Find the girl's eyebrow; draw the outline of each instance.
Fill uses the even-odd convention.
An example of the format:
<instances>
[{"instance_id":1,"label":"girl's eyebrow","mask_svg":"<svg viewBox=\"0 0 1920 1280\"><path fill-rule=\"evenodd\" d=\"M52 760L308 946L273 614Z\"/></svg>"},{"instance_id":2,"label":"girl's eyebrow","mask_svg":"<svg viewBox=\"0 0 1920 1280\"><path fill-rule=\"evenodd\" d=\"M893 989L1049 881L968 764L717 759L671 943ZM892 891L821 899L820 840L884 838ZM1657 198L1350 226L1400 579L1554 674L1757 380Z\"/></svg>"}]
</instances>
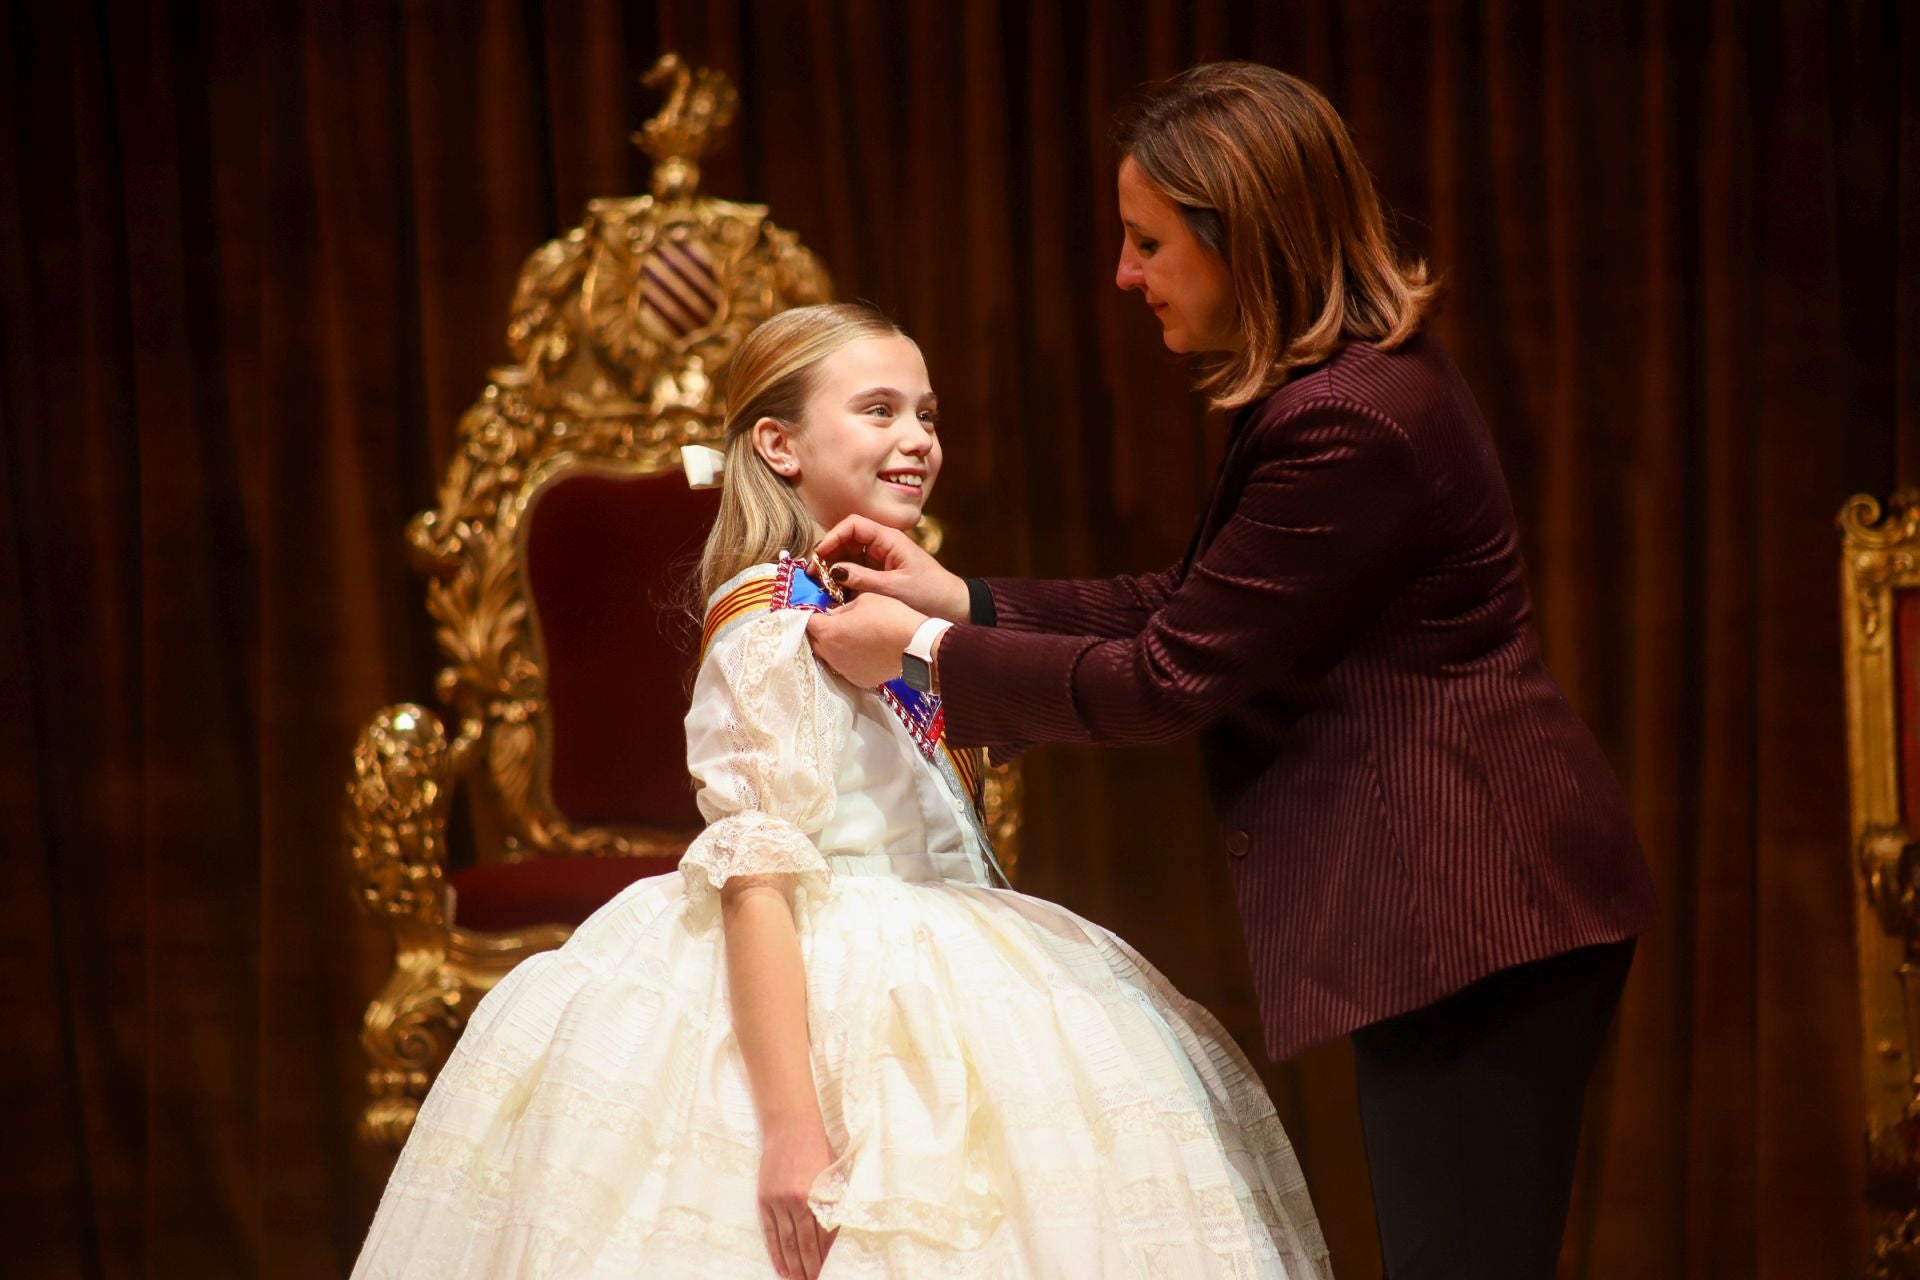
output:
<instances>
[{"instance_id":1,"label":"girl's eyebrow","mask_svg":"<svg viewBox=\"0 0 1920 1280\"><path fill-rule=\"evenodd\" d=\"M877 386L860 391L849 397L849 403L881 399L903 403L908 398L903 392L891 387ZM938 397L934 392L929 391L920 398L922 403L937 402Z\"/></svg>"}]
</instances>

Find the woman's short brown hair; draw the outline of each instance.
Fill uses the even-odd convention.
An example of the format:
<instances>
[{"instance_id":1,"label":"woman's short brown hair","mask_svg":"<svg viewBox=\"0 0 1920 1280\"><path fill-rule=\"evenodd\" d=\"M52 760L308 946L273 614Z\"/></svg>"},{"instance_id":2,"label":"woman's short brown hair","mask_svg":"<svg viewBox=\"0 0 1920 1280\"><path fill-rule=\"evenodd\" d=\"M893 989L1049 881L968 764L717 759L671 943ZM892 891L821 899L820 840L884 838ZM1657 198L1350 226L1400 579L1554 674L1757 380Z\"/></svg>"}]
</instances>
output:
<instances>
[{"instance_id":1,"label":"woman's short brown hair","mask_svg":"<svg viewBox=\"0 0 1920 1280\"><path fill-rule=\"evenodd\" d=\"M1435 302L1437 287L1423 261L1402 262L1393 244L1373 184L1338 113L1312 85L1272 68L1244 61L1201 64L1147 91L1118 124L1114 138L1122 159L1131 157L1145 179L1180 207L1197 239L1226 263L1235 293L1236 323L1245 343L1207 371L1199 386L1220 408L1242 406L1279 388L1296 368L1322 362L1348 341L1363 340L1391 349L1413 335Z\"/></svg>"}]
</instances>

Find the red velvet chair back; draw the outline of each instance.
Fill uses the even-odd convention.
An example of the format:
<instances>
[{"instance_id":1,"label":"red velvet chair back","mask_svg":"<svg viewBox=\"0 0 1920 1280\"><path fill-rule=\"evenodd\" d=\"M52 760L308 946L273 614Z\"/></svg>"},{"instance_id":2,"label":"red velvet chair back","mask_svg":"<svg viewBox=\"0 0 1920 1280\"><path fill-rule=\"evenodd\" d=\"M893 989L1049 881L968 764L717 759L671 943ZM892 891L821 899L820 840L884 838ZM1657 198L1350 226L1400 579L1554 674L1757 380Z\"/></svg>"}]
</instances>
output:
<instances>
[{"instance_id":1,"label":"red velvet chair back","mask_svg":"<svg viewBox=\"0 0 1920 1280\"><path fill-rule=\"evenodd\" d=\"M642 476L582 465L562 473L536 493L525 516L523 565L543 662L551 735L543 770L550 800L571 826L697 831L701 823L686 770L684 725L699 629L692 614L698 556L718 506L718 490L690 490L678 469Z\"/></svg>"}]
</instances>

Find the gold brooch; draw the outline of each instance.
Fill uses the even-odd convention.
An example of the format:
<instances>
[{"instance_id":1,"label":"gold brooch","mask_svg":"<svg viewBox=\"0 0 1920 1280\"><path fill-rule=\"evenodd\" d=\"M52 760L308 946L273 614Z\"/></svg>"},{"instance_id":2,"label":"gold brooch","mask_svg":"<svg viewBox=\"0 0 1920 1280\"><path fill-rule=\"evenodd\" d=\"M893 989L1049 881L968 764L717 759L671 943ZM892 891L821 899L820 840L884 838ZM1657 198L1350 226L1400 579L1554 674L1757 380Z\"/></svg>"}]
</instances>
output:
<instances>
[{"instance_id":1,"label":"gold brooch","mask_svg":"<svg viewBox=\"0 0 1920 1280\"><path fill-rule=\"evenodd\" d=\"M837 605L848 603L845 589L833 578L829 567L816 552L810 552L802 562L802 567L827 593Z\"/></svg>"}]
</instances>

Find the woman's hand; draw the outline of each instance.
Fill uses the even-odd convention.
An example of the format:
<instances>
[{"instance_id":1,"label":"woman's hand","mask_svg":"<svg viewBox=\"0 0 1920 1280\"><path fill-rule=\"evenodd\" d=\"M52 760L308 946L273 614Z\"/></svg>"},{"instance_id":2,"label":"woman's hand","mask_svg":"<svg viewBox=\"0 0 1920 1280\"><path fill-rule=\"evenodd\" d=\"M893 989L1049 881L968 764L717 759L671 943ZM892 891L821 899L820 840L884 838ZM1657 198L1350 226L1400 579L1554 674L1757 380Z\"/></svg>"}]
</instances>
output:
<instances>
[{"instance_id":1,"label":"woman's hand","mask_svg":"<svg viewBox=\"0 0 1920 1280\"><path fill-rule=\"evenodd\" d=\"M826 613L816 613L808 616L808 635L816 655L854 685L869 689L902 675L902 654L926 616L902 602L884 595L863 595Z\"/></svg>"},{"instance_id":2,"label":"woman's hand","mask_svg":"<svg viewBox=\"0 0 1920 1280\"><path fill-rule=\"evenodd\" d=\"M825 535L816 549L821 558L833 564L833 578L851 591L876 593L901 601L923 614L961 623L970 621L970 600L965 580L949 571L901 531L854 514L846 518Z\"/></svg>"},{"instance_id":3,"label":"woman's hand","mask_svg":"<svg viewBox=\"0 0 1920 1280\"><path fill-rule=\"evenodd\" d=\"M779 1277L815 1280L837 1233L823 1229L807 1203L814 1179L833 1162L822 1122L816 1111L810 1122L797 1123L792 1129L766 1132L758 1182L758 1206L769 1254Z\"/></svg>"}]
</instances>

